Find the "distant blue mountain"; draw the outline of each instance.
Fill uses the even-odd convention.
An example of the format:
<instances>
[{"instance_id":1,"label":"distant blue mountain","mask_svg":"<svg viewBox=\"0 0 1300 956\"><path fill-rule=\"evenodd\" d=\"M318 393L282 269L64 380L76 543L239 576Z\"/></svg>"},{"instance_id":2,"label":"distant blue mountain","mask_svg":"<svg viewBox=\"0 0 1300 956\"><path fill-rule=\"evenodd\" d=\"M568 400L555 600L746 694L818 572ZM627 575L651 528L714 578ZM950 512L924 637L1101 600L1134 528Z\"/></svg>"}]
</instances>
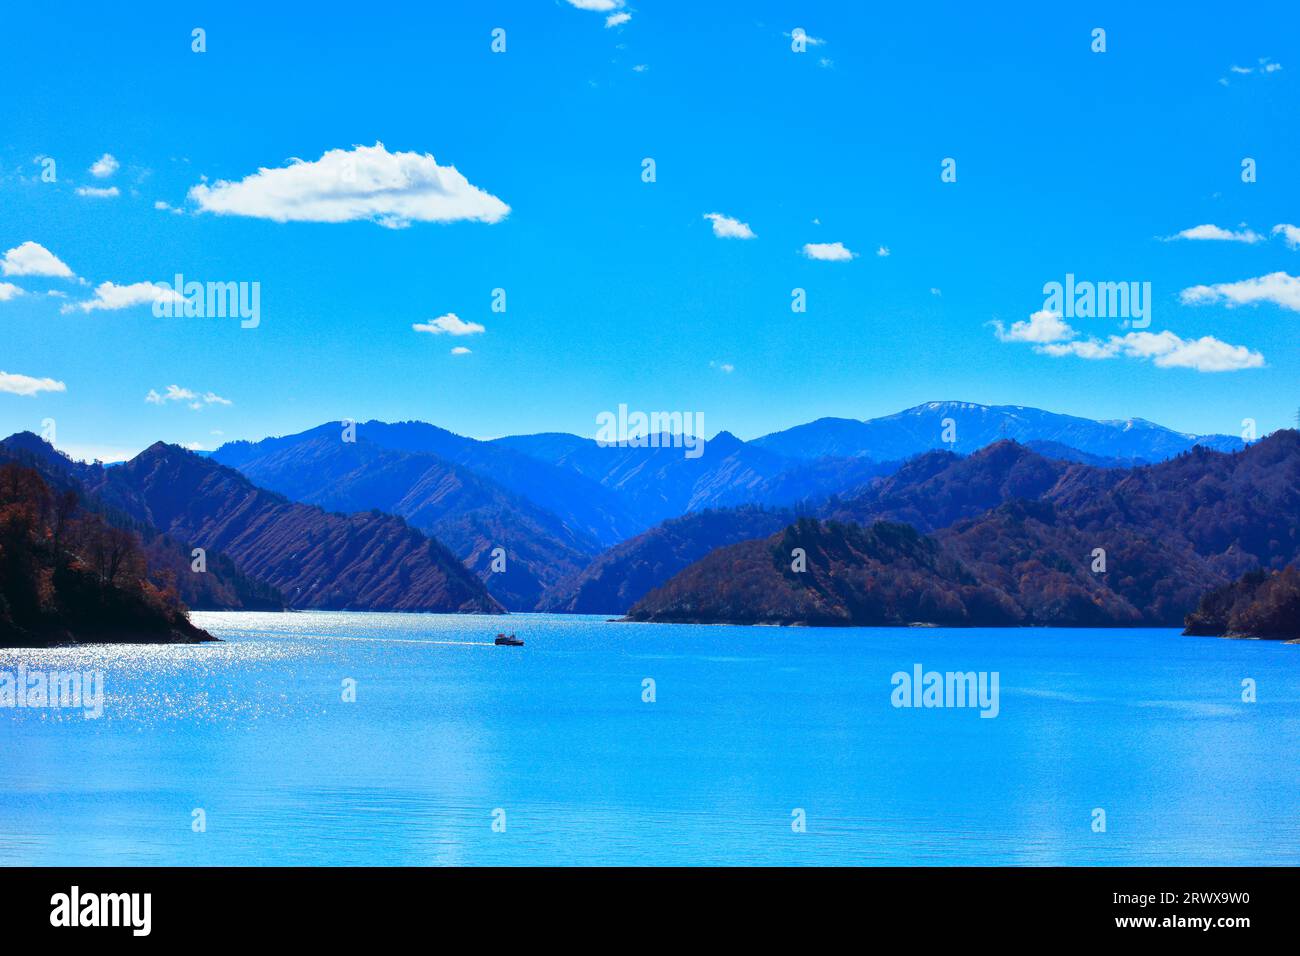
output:
<instances>
[{"instance_id":1,"label":"distant blue mountain","mask_svg":"<svg viewBox=\"0 0 1300 956\"><path fill-rule=\"evenodd\" d=\"M1111 469L1136 467L1151 463L1141 458L1120 458L1091 454L1070 447L1054 441L1032 440L1025 443L1026 447L1047 458L1086 464L1099 468Z\"/></svg>"},{"instance_id":2,"label":"distant blue mountain","mask_svg":"<svg viewBox=\"0 0 1300 956\"><path fill-rule=\"evenodd\" d=\"M705 508L765 501L764 485L794 464L775 454L746 443L727 432L722 432L706 443L699 457L688 457L683 447L671 447L668 441L655 441L656 447L599 444L594 440L559 434L510 437L496 440L492 444L531 456L536 460L568 469L617 493L643 523L643 529L672 517Z\"/></svg>"},{"instance_id":3,"label":"distant blue mountain","mask_svg":"<svg viewBox=\"0 0 1300 956\"><path fill-rule=\"evenodd\" d=\"M1222 435L1200 435L1177 432L1142 419L1096 421L1023 406L992 406L961 402L930 402L884 417L864 421L828 417L753 440L752 445L788 458L813 459L825 456L863 456L880 461L902 460L928 450L947 449L966 455L1001 439L1012 439L1023 444L1050 442L1081 454L1115 463L1157 462L1171 458L1197 445L1219 451L1238 451L1246 445L1239 437ZM955 428L955 442L945 442L945 426L950 418Z\"/></svg>"},{"instance_id":4,"label":"distant blue mountain","mask_svg":"<svg viewBox=\"0 0 1300 956\"><path fill-rule=\"evenodd\" d=\"M1218 451L1239 451L1245 444L1233 436L1183 434L1143 420L1097 421L1024 407L936 401L874 420L823 419L746 442L725 431L708 440L697 457L670 442L610 445L563 432L513 436L487 441L471 439L424 422L366 422L356 426L356 442L343 442L340 423L331 422L295 435L226 444L212 453L212 460L239 470L254 483L304 503L344 512L378 510L397 515L447 544L509 609L587 607L587 598L621 609L637 597L630 583L615 581L621 568L646 578L645 554L691 555L755 524L747 511L656 528L663 522L712 510L753 507L834 513L845 503L872 500L929 468L941 468L1007 438L1056 462L1076 462L1102 469L1128 468L1168 460L1198 445ZM492 554L499 545L508 551L508 573L493 571ZM898 519L928 527L919 504ZM614 547L655 527L637 548ZM947 497L964 501L981 489L953 490ZM651 563L661 570L673 564L660 556ZM996 496L976 510L991 507L1002 499Z\"/></svg>"},{"instance_id":5,"label":"distant blue mountain","mask_svg":"<svg viewBox=\"0 0 1300 956\"><path fill-rule=\"evenodd\" d=\"M648 524L632 514L616 493L569 469L552 466L503 446L457 435L443 428L417 421L394 423L371 421L356 425L356 437L363 442L386 450L435 457L445 464L459 466L559 516L574 532L608 546L643 530ZM330 422L298 434L252 442L227 442L212 454L217 461L245 472L256 481L269 478L260 473L262 463L277 460L275 488L292 497L309 497L284 465L284 453L323 439L325 444L342 444L340 423ZM316 477L304 476L315 492L319 488Z\"/></svg>"}]
</instances>

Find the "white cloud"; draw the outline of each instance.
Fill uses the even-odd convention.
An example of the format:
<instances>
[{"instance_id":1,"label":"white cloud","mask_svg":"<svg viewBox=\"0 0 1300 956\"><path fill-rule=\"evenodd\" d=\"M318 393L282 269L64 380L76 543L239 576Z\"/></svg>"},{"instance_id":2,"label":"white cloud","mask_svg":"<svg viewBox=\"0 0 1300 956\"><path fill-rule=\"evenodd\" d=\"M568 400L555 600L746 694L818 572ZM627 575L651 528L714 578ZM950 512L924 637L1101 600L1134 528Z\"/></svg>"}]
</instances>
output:
<instances>
[{"instance_id":1,"label":"white cloud","mask_svg":"<svg viewBox=\"0 0 1300 956\"><path fill-rule=\"evenodd\" d=\"M932 296L942 297L942 290L937 287L931 287L929 291Z\"/></svg>"},{"instance_id":2,"label":"white cloud","mask_svg":"<svg viewBox=\"0 0 1300 956\"><path fill-rule=\"evenodd\" d=\"M997 338L1004 342L1023 342L1032 344L1036 352L1055 357L1073 356L1089 360L1101 360L1125 357L1150 361L1160 368L1189 368L1201 372L1233 371L1264 366L1264 356L1243 346L1229 344L1210 336L1194 339L1184 339L1169 330L1154 333L1142 331L1110 336L1106 339L1090 338L1075 341L1079 333L1062 320L1059 314L1043 310L1033 314L1028 321L1015 322L1008 331L997 321L992 322Z\"/></svg>"},{"instance_id":3,"label":"white cloud","mask_svg":"<svg viewBox=\"0 0 1300 956\"><path fill-rule=\"evenodd\" d=\"M633 72L643 73L649 71L649 66L646 64L637 64L632 67Z\"/></svg>"},{"instance_id":4,"label":"white cloud","mask_svg":"<svg viewBox=\"0 0 1300 956\"><path fill-rule=\"evenodd\" d=\"M1094 360L1113 358L1119 354L1117 348L1106 342L1096 339L1089 339L1075 342L1042 344L1035 347L1040 353L1057 357L1072 355L1085 359Z\"/></svg>"},{"instance_id":5,"label":"white cloud","mask_svg":"<svg viewBox=\"0 0 1300 956\"><path fill-rule=\"evenodd\" d=\"M877 257L888 257L892 254L887 246L881 245L878 249L876 253Z\"/></svg>"},{"instance_id":6,"label":"white cloud","mask_svg":"<svg viewBox=\"0 0 1300 956\"><path fill-rule=\"evenodd\" d=\"M1062 319L1059 313L1046 310L1042 310L1031 315L1029 319L1014 322L1007 331L1000 321L995 320L991 323L994 327L997 338L1004 342L1020 342L1043 343L1058 342L1073 338L1078 334Z\"/></svg>"},{"instance_id":7,"label":"white cloud","mask_svg":"<svg viewBox=\"0 0 1300 956\"><path fill-rule=\"evenodd\" d=\"M1171 241L1179 239L1192 240L1234 241L1251 244L1263 241L1265 237L1245 227L1236 232L1211 224L1203 224L1183 230L1165 241Z\"/></svg>"},{"instance_id":8,"label":"white cloud","mask_svg":"<svg viewBox=\"0 0 1300 956\"><path fill-rule=\"evenodd\" d=\"M606 28L613 28L628 22L632 19L632 15L626 11L612 14L606 18L605 24Z\"/></svg>"},{"instance_id":9,"label":"white cloud","mask_svg":"<svg viewBox=\"0 0 1300 956\"><path fill-rule=\"evenodd\" d=\"M164 211L179 215L183 213L182 209L175 207L164 201L159 200L154 202L154 210Z\"/></svg>"},{"instance_id":10,"label":"white cloud","mask_svg":"<svg viewBox=\"0 0 1300 956\"><path fill-rule=\"evenodd\" d=\"M825 38L816 37L808 33L801 28L796 28L796 31L802 34L806 46L813 47L824 45L826 42ZM794 40L795 35L795 31L782 33L786 38Z\"/></svg>"},{"instance_id":11,"label":"white cloud","mask_svg":"<svg viewBox=\"0 0 1300 956\"><path fill-rule=\"evenodd\" d=\"M380 142L372 147L355 146L352 150L329 149L319 160L308 162L297 159L278 169L263 168L239 181L196 185L188 193L202 211L278 221L337 222L368 220L390 228L404 228L414 221L445 222L468 220L495 223L509 215L510 207L494 196L470 184L454 166L439 166L430 153L390 152Z\"/></svg>"},{"instance_id":12,"label":"white cloud","mask_svg":"<svg viewBox=\"0 0 1300 956\"><path fill-rule=\"evenodd\" d=\"M119 163L110 153L106 153L92 165L89 170L94 177L101 179L111 177L120 167Z\"/></svg>"},{"instance_id":13,"label":"white cloud","mask_svg":"<svg viewBox=\"0 0 1300 956\"><path fill-rule=\"evenodd\" d=\"M713 233L717 238L754 239L756 235L748 224L719 213L707 213L702 217L711 221Z\"/></svg>"},{"instance_id":14,"label":"white cloud","mask_svg":"<svg viewBox=\"0 0 1300 956\"><path fill-rule=\"evenodd\" d=\"M1243 346L1226 343L1211 336L1204 336L1198 339L1184 339L1169 330L1159 332L1130 332L1123 336L1113 335L1104 341L1095 339L1077 342L1064 342L1038 345L1036 351L1053 356L1073 355L1090 360L1110 359L1121 356L1151 361L1160 368L1188 368L1200 372L1220 372L1262 367L1265 363L1262 355Z\"/></svg>"},{"instance_id":15,"label":"white cloud","mask_svg":"<svg viewBox=\"0 0 1300 956\"><path fill-rule=\"evenodd\" d=\"M485 331L485 327L476 323L463 321L455 313L449 313L435 319L429 323L418 323L411 325L414 331L435 334L449 334L455 336L463 336L481 333Z\"/></svg>"},{"instance_id":16,"label":"white cloud","mask_svg":"<svg viewBox=\"0 0 1300 956\"><path fill-rule=\"evenodd\" d=\"M216 404L227 406L233 405L231 401L209 391L201 395L189 389L172 384L161 393L151 388L145 397L145 402L161 406L171 402L185 402L192 410L198 410L206 406Z\"/></svg>"},{"instance_id":17,"label":"white cloud","mask_svg":"<svg viewBox=\"0 0 1300 956\"><path fill-rule=\"evenodd\" d=\"M1272 233L1274 235L1282 235L1288 247L1294 249L1300 248L1300 227L1289 224L1279 224L1274 226Z\"/></svg>"},{"instance_id":18,"label":"white cloud","mask_svg":"<svg viewBox=\"0 0 1300 956\"><path fill-rule=\"evenodd\" d=\"M49 378L36 378L19 374L12 374L0 370L0 393L6 393L23 396L32 397L42 392L62 392L66 391L65 383Z\"/></svg>"},{"instance_id":19,"label":"white cloud","mask_svg":"<svg viewBox=\"0 0 1300 956\"><path fill-rule=\"evenodd\" d=\"M471 354L471 350L469 348L462 346L457 346L450 349L450 354L455 355L464 355Z\"/></svg>"},{"instance_id":20,"label":"white cloud","mask_svg":"<svg viewBox=\"0 0 1300 956\"><path fill-rule=\"evenodd\" d=\"M1183 304L1207 304L1222 303L1228 307L1266 302L1294 311L1300 311L1300 278L1280 271L1263 276L1235 282L1210 285L1198 285L1182 290L1180 297Z\"/></svg>"},{"instance_id":21,"label":"white cloud","mask_svg":"<svg viewBox=\"0 0 1300 956\"><path fill-rule=\"evenodd\" d=\"M1271 74L1282 70L1282 65L1271 61L1269 57L1258 58L1258 68L1252 67L1243 67L1235 64L1229 67L1229 72L1241 76L1257 73L1261 75ZM1217 81L1224 86L1229 86L1228 78L1224 77Z\"/></svg>"},{"instance_id":22,"label":"white cloud","mask_svg":"<svg viewBox=\"0 0 1300 956\"><path fill-rule=\"evenodd\" d=\"M140 282L127 285L118 285L110 281L95 287L95 298L63 307L62 311L66 313L79 309L87 313L98 310L114 311L152 303L156 301L183 300L181 295L169 287L148 282Z\"/></svg>"},{"instance_id":23,"label":"white cloud","mask_svg":"<svg viewBox=\"0 0 1300 956\"><path fill-rule=\"evenodd\" d=\"M162 394L151 388L144 399L148 403L162 405L169 401L191 401L197 398L197 394L174 384L167 386L165 393Z\"/></svg>"},{"instance_id":24,"label":"white cloud","mask_svg":"<svg viewBox=\"0 0 1300 956\"><path fill-rule=\"evenodd\" d=\"M115 186L104 188L83 186L76 189L77 194L84 197L97 198L113 198L120 195L119 188Z\"/></svg>"},{"instance_id":25,"label":"white cloud","mask_svg":"<svg viewBox=\"0 0 1300 956\"><path fill-rule=\"evenodd\" d=\"M25 275L73 278L74 274L68 266L42 246L32 241L27 241L7 251L0 263L0 273L7 275Z\"/></svg>"},{"instance_id":26,"label":"white cloud","mask_svg":"<svg viewBox=\"0 0 1300 956\"><path fill-rule=\"evenodd\" d=\"M566 0L570 5L578 9L582 10L598 12L609 12L621 9L624 5L624 0Z\"/></svg>"},{"instance_id":27,"label":"white cloud","mask_svg":"<svg viewBox=\"0 0 1300 956\"><path fill-rule=\"evenodd\" d=\"M841 241L832 243L808 243L803 246L802 251L803 255L811 259L825 261L849 261L857 255L845 247Z\"/></svg>"},{"instance_id":28,"label":"white cloud","mask_svg":"<svg viewBox=\"0 0 1300 956\"><path fill-rule=\"evenodd\" d=\"M23 290L17 286L11 283L0 282L0 302L9 300L25 294Z\"/></svg>"}]
</instances>

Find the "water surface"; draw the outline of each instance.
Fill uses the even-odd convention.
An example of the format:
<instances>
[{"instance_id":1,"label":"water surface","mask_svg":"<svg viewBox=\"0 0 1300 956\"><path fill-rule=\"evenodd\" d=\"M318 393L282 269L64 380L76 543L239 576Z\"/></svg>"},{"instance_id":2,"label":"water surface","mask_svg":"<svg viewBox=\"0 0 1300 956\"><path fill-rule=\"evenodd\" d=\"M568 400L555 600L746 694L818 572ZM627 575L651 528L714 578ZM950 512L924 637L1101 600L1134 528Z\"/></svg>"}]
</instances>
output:
<instances>
[{"instance_id":1,"label":"water surface","mask_svg":"<svg viewBox=\"0 0 1300 956\"><path fill-rule=\"evenodd\" d=\"M195 613L195 622L225 639L220 645L0 651L0 669L102 670L105 682L105 716L88 721L76 710L0 710L0 746L8 771L0 799L0 860L11 865L210 864L1300 864L1300 646L1184 637L1171 630L795 629L619 624L588 616L515 615L505 623L528 643L522 649L490 646L504 619L469 615ZM890 675L918 663L927 670L999 672L1000 714L984 720L972 709L895 709ZM1258 703L1241 701L1244 678L1257 682ZM1106 813L1106 833L1092 832L1093 809ZM191 829L196 807L206 812L206 833ZM356 702L341 700L348 678L356 681ZM796 809L804 811L806 833L791 829ZM646 678L654 680L655 702L642 702Z\"/></svg>"}]
</instances>

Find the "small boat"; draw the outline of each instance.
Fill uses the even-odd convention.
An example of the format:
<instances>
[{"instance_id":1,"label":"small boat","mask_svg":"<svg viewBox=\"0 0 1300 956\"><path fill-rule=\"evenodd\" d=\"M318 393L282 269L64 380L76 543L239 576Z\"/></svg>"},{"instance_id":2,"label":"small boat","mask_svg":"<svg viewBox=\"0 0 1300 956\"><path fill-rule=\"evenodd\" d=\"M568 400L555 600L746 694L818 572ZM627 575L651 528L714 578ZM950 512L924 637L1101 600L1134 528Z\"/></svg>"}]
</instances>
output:
<instances>
[{"instance_id":1,"label":"small boat","mask_svg":"<svg viewBox=\"0 0 1300 956\"><path fill-rule=\"evenodd\" d=\"M495 644L505 646L523 646L524 642L516 637L514 634L507 635L499 632L495 639Z\"/></svg>"}]
</instances>

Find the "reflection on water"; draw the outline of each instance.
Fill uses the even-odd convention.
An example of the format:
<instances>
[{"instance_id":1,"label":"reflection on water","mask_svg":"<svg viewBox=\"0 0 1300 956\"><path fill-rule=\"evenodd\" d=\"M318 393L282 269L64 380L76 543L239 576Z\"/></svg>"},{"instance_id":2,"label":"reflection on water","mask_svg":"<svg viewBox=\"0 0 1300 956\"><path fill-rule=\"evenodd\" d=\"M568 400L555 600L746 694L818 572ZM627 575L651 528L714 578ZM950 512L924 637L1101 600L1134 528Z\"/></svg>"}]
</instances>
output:
<instances>
[{"instance_id":1,"label":"reflection on water","mask_svg":"<svg viewBox=\"0 0 1300 956\"><path fill-rule=\"evenodd\" d=\"M514 615L509 627L527 642L523 649L491 645L501 620L488 616L315 613L194 615L196 622L227 640L217 645L0 651L0 668L104 672L104 717L86 721L79 710L0 709L0 746L10 770L0 798L0 860L14 864L1300 864L1300 646L1181 637L1175 631L792 629L613 624L599 617ZM988 721L970 709L893 709L890 675L919 663L928 670L997 671L1001 676L1000 716ZM1242 679L1256 680L1259 703L1241 702ZM1093 808L1106 810L1107 832L1091 832ZM190 827L196 807L206 811L206 833ZM356 702L344 702L344 679L356 680ZM790 827L796 808L806 813L806 833ZM646 677L654 680L655 702L641 700ZM505 832L493 832L493 811L504 810Z\"/></svg>"}]
</instances>

